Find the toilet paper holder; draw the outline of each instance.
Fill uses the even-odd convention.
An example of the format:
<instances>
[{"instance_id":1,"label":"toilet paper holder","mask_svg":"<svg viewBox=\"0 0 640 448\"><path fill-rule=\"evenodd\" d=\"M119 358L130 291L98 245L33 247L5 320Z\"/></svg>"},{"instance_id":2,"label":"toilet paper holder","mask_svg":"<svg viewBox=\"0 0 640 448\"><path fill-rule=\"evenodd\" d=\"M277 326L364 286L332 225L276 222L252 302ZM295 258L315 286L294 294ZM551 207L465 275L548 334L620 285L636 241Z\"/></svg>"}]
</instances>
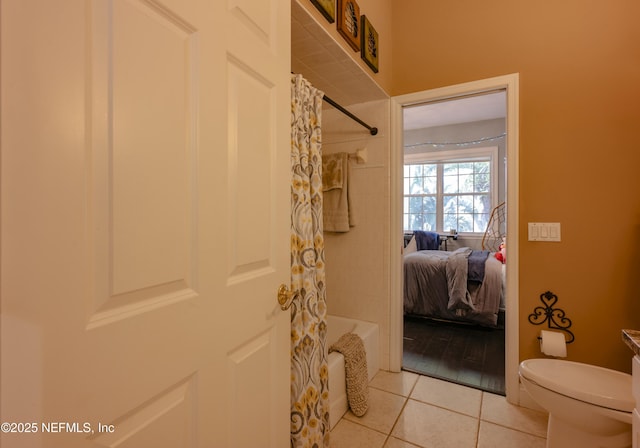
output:
<instances>
[{"instance_id":1,"label":"toilet paper holder","mask_svg":"<svg viewBox=\"0 0 640 448\"><path fill-rule=\"evenodd\" d=\"M560 330L566 333L569 337L566 344L573 342L575 338L574 334L568 329L571 327L572 323L571 319L567 318L563 309L553 307L558 301L558 297L550 291L547 291L540 295L540 299L543 305L544 306L537 306L528 317L529 322L535 325L541 325L547 322L548 328Z\"/></svg>"}]
</instances>

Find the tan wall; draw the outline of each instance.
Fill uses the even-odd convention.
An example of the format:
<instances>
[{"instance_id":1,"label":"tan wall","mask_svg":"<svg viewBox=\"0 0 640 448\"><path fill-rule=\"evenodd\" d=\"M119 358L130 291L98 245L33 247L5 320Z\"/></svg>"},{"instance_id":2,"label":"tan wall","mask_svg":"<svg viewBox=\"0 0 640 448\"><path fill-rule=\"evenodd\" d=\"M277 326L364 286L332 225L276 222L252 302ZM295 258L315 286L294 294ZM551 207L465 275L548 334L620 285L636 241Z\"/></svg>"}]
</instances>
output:
<instances>
[{"instance_id":1,"label":"tan wall","mask_svg":"<svg viewBox=\"0 0 640 448\"><path fill-rule=\"evenodd\" d=\"M536 340L539 329L526 321L544 291L550 290L559 296L559 305L572 321L576 340L569 347L569 359L629 371L631 353L621 341L621 328L640 328L640 292L637 279L640 275L640 106L640 3L635 0L619 0L607 2L569 0L544 4L522 0L453 1L405 0L393 3L393 76L390 94L397 95L512 73L520 72L520 355L522 359L540 356ZM527 242L527 222L561 222L562 243Z\"/></svg>"}]
</instances>

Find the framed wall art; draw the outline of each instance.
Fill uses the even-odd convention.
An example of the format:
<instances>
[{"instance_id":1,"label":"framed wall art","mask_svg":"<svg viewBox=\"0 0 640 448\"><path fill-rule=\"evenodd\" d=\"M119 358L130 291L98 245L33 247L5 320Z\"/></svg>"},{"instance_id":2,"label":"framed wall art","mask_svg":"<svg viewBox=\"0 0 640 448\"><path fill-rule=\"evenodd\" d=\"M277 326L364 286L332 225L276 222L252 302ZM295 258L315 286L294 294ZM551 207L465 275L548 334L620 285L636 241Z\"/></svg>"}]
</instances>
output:
<instances>
[{"instance_id":1,"label":"framed wall art","mask_svg":"<svg viewBox=\"0 0 640 448\"><path fill-rule=\"evenodd\" d=\"M335 20L335 0L311 0L312 4L316 7L329 22L329 23L333 23Z\"/></svg>"},{"instance_id":2,"label":"framed wall art","mask_svg":"<svg viewBox=\"0 0 640 448\"><path fill-rule=\"evenodd\" d=\"M345 39L350 46L356 51L360 50L361 37L360 36L360 12L358 4L355 0L337 0L337 28L339 32Z\"/></svg>"},{"instance_id":3,"label":"framed wall art","mask_svg":"<svg viewBox=\"0 0 640 448\"><path fill-rule=\"evenodd\" d=\"M361 57L374 72L374 73L378 73L379 59L379 39L378 34L365 15L361 15Z\"/></svg>"}]
</instances>

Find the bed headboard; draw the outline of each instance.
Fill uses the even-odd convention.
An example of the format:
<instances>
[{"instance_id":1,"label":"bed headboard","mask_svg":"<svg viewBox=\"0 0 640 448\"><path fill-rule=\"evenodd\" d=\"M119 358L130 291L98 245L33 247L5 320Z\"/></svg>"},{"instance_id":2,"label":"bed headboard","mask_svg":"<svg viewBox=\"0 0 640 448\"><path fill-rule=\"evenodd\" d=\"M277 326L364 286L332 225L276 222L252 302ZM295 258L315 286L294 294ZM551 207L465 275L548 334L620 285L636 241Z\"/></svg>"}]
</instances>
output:
<instances>
[{"instance_id":1,"label":"bed headboard","mask_svg":"<svg viewBox=\"0 0 640 448\"><path fill-rule=\"evenodd\" d=\"M506 203L502 202L492 210L482 241L482 249L494 252L497 252L501 243L506 235Z\"/></svg>"}]
</instances>

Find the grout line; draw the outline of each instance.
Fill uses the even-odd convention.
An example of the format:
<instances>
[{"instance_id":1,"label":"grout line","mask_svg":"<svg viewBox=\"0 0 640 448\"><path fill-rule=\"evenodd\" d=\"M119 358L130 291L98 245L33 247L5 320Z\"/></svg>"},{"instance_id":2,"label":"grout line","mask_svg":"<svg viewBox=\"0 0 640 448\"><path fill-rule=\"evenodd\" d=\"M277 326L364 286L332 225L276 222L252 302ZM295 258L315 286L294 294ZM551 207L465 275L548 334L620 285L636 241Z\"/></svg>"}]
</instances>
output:
<instances>
[{"instance_id":1,"label":"grout line","mask_svg":"<svg viewBox=\"0 0 640 448\"><path fill-rule=\"evenodd\" d=\"M483 422L502 427L503 428L521 433L529 436L536 437L541 439L546 440L547 437L536 434L519 429L515 427L509 426L503 424L488 420L482 419L481 422Z\"/></svg>"},{"instance_id":2,"label":"grout line","mask_svg":"<svg viewBox=\"0 0 640 448\"><path fill-rule=\"evenodd\" d=\"M486 418L484 418L482 405L484 401L484 394L489 392L483 391L481 402L481 407L479 421L484 422L495 425L500 427L518 432L523 434L540 438L546 440L546 435L544 436L530 432L522 430L516 427L510 426L504 424L489 420ZM521 407L516 405L514 406Z\"/></svg>"},{"instance_id":3,"label":"grout line","mask_svg":"<svg viewBox=\"0 0 640 448\"><path fill-rule=\"evenodd\" d=\"M385 436L385 438L382 447L384 447L390 437L391 431L387 434L386 433L376 429L370 427L365 425L358 421L354 421L349 419L345 419L343 415L340 420L336 425L336 428L340 421L344 420L348 422L359 426L367 430L368 431L372 431ZM333 431L331 429L330 433Z\"/></svg>"},{"instance_id":4,"label":"grout line","mask_svg":"<svg viewBox=\"0 0 640 448\"><path fill-rule=\"evenodd\" d=\"M386 440L385 439L385 444L391 436L401 416L402 415L409 400L410 393L409 392L409 396L405 397L404 396L405 400L401 409L393 423L390 430ZM414 387L417 382L417 378L415 384L414 382ZM404 442L403 438L398 440L403 440ZM413 389L413 387L411 391L412 393Z\"/></svg>"},{"instance_id":5,"label":"grout line","mask_svg":"<svg viewBox=\"0 0 640 448\"><path fill-rule=\"evenodd\" d=\"M470 415L460 411L449 408L445 406L432 403L424 401L414 398L409 398L412 400L418 403L428 406L444 410L453 413L480 421L480 418L477 416Z\"/></svg>"},{"instance_id":6,"label":"grout line","mask_svg":"<svg viewBox=\"0 0 640 448\"><path fill-rule=\"evenodd\" d=\"M480 408L478 416L478 422L476 436L476 448L480 448L480 438L479 440L480 432L480 427L483 420L482 419L484 396L485 392L483 391L482 390L480 401Z\"/></svg>"},{"instance_id":7,"label":"grout line","mask_svg":"<svg viewBox=\"0 0 640 448\"><path fill-rule=\"evenodd\" d=\"M417 375L412 387L411 387L406 396L378 388L373 387L375 389L398 396L400 396L405 400L396 418L390 428L389 432L386 436L383 447L387 444L405 408L417 384L419 379L419 375L415 374ZM403 439L397 439L410 444L415 446L414 444L407 441ZM403 370L398 374L402 375Z\"/></svg>"}]
</instances>

